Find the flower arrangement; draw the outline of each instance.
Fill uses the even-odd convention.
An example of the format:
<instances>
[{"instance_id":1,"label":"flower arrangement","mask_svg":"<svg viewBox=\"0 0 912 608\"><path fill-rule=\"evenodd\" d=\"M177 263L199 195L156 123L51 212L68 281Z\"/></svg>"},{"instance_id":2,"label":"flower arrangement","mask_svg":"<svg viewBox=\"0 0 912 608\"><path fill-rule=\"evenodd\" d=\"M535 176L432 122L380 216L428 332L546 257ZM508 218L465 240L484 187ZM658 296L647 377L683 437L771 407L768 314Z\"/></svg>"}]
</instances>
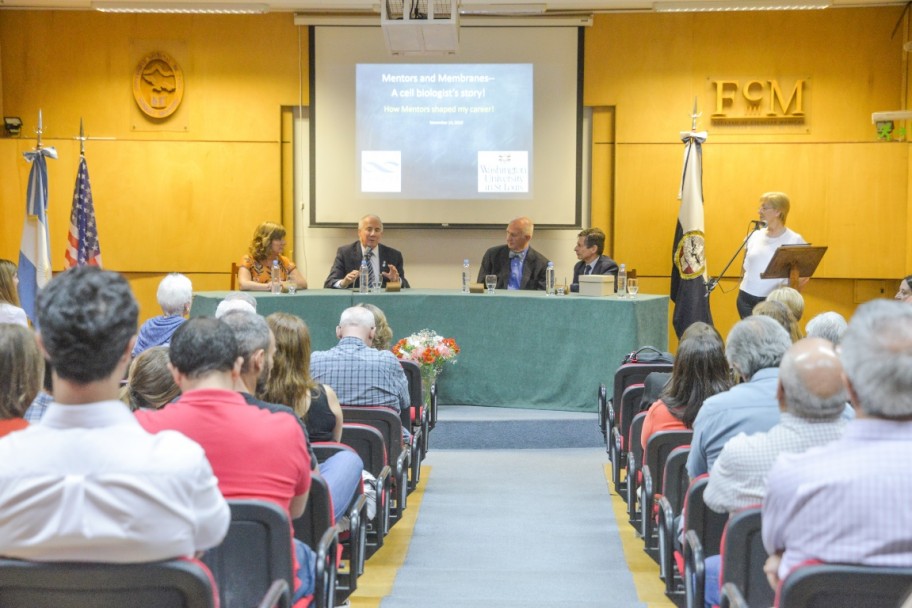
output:
<instances>
[{"instance_id":1,"label":"flower arrangement","mask_svg":"<svg viewBox=\"0 0 912 608\"><path fill-rule=\"evenodd\" d=\"M454 363L460 349L453 338L445 338L428 329L424 329L398 341L392 348L392 352L400 359L413 361L419 365L423 373L431 373L435 375L442 370L446 362Z\"/></svg>"}]
</instances>

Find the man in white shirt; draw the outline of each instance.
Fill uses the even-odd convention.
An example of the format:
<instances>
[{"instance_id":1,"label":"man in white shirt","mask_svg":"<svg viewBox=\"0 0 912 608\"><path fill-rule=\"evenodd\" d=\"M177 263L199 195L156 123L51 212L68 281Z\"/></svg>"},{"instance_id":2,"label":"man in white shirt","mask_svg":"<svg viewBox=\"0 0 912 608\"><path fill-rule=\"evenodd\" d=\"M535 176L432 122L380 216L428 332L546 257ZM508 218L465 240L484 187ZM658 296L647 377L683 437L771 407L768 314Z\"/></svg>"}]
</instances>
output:
<instances>
[{"instance_id":1,"label":"man in white shirt","mask_svg":"<svg viewBox=\"0 0 912 608\"><path fill-rule=\"evenodd\" d=\"M117 400L120 380L124 375L136 337L138 308L125 278L93 267L78 267L57 276L38 294L39 343L53 367L54 400L39 423L0 439L0 554L7 557L40 561L146 562L196 554L220 543L229 528L230 513L201 446L173 431L153 435L143 430L125 404Z\"/></svg>"}]
</instances>

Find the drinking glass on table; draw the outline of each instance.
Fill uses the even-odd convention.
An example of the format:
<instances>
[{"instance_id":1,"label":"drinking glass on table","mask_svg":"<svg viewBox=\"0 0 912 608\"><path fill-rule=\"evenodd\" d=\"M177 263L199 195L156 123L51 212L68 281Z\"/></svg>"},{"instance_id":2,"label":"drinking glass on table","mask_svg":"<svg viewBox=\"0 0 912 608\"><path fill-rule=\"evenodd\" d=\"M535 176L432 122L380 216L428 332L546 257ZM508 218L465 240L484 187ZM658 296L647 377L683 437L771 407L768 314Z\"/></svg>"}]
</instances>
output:
<instances>
[{"instance_id":1,"label":"drinking glass on table","mask_svg":"<svg viewBox=\"0 0 912 608\"><path fill-rule=\"evenodd\" d=\"M638 291L638 279L634 278L627 278L627 291L631 299L635 299L637 295Z\"/></svg>"},{"instance_id":2,"label":"drinking glass on table","mask_svg":"<svg viewBox=\"0 0 912 608\"><path fill-rule=\"evenodd\" d=\"M493 274L489 274L485 276L485 283L488 295L495 293L495 289L497 281L497 275Z\"/></svg>"}]
</instances>

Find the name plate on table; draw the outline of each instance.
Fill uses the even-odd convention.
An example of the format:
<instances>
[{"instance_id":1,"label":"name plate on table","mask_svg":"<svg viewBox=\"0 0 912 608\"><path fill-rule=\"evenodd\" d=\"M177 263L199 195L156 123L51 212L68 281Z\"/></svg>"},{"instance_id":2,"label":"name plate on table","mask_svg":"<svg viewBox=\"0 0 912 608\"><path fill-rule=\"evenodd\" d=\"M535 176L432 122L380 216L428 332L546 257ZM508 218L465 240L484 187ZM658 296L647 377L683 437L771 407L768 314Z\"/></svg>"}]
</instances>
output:
<instances>
[{"instance_id":1,"label":"name plate on table","mask_svg":"<svg viewBox=\"0 0 912 608\"><path fill-rule=\"evenodd\" d=\"M584 275L579 277L579 296L592 296L596 297L613 295L615 292L615 277L612 275Z\"/></svg>"}]
</instances>

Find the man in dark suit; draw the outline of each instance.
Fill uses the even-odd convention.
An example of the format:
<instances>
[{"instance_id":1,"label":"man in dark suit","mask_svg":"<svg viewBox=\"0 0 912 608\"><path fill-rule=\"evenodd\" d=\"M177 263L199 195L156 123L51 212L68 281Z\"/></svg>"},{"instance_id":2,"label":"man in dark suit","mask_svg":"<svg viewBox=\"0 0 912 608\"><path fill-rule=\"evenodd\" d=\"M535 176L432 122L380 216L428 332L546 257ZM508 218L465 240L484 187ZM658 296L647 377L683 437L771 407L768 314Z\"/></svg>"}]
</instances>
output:
<instances>
[{"instance_id":1,"label":"man in dark suit","mask_svg":"<svg viewBox=\"0 0 912 608\"><path fill-rule=\"evenodd\" d=\"M397 250L379 243L384 229L382 222L377 215L366 215L359 220L358 231L359 240L349 245L339 247L332 268L324 284L324 288L346 288L359 286L360 267L363 259L367 258L370 265L372 276L379 278L380 284L385 287L387 283L401 282L402 287L406 288L410 286L404 275L404 264L402 254Z\"/></svg>"},{"instance_id":2,"label":"man in dark suit","mask_svg":"<svg viewBox=\"0 0 912 608\"><path fill-rule=\"evenodd\" d=\"M571 286L571 291L579 292L579 276L584 275L614 275L616 288L618 269L617 263L608 256L603 255L605 240L605 234L601 229L595 227L585 229L578 233L578 240L574 251L580 261L574 266L573 280Z\"/></svg>"},{"instance_id":3,"label":"man in dark suit","mask_svg":"<svg viewBox=\"0 0 912 608\"><path fill-rule=\"evenodd\" d=\"M545 274L548 262L547 258L529 246L534 230L534 223L527 217L520 217L510 221L506 231L506 245L495 246L487 250L483 257L478 276L478 283L484 283L486 275L492 274L497 275L496 289L507 289L546 290Z\"/></svg>"}]
</instances>

